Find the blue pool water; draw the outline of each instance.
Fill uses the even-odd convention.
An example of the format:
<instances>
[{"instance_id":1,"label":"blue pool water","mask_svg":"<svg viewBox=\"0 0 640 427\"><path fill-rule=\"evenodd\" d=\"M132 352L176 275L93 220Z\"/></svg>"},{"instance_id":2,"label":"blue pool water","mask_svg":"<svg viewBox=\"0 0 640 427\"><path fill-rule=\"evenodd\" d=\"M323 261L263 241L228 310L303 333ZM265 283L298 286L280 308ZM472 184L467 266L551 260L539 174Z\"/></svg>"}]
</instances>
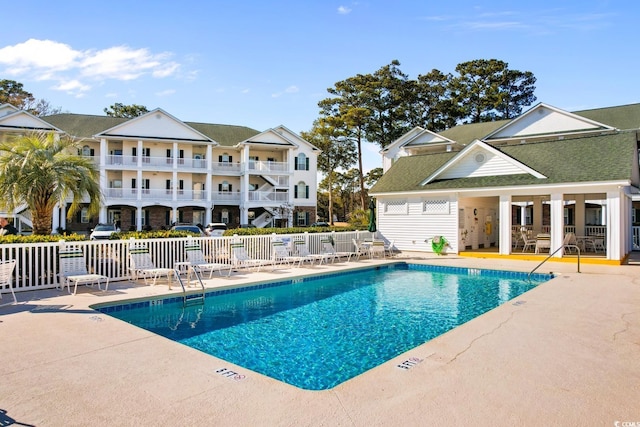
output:
<instances>
[{"instance_id":1,"label":"blue pool water","mask_svg":"<svg viewBox=\"0 0 640 427\"><path fill-rule=\"evenodd\" d=\"M183 344L303 389L318 390L329 389L488 311L552 277L548 275L533 275L531 284L525 274L499 271L429 266L399 263L394 265L250 287L209 293L203 304L184 307L181 297L99 307L100 311Z\"/></svg>"}]
</instances>

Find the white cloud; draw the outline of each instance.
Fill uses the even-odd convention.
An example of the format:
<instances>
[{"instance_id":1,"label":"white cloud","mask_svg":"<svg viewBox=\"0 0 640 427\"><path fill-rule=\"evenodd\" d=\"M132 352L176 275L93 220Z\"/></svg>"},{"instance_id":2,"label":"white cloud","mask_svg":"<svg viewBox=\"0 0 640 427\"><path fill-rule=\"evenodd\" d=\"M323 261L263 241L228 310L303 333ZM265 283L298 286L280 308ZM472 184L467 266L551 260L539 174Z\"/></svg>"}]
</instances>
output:
<instances>
[{"instance_id":1,"label":"white cloud","mask_svg":"<svg viewBox=\"0 0 640 427\"><path fill-rule=\"evenodd\" d=\"M82 51L74 49L66 44L50 40L29 39L28 41L0 49L0 65L5 67L0 72L21 78L56 82L55 89L78 95L92 88L91 82L100 82L106 80L130 81L147 76L155 78L165 78L177 74L181 64L170 60L172 54L167 52L153 53L144 48L134 49L127 46L117 46L99 50L94 49Z\"/></svg>"},{"instance_id":2,"label":"white cloud","mask_svg":"<svg viewBox=\"0 0 640 427\"><path fill-rule=\"evenodd\" d=\"M271 94L272 98L277 98L283 95L284 94L298 93L299 92L299 88L297 86L293 85L288 87L283 91Z\"/></svg>"},{"instance_id":3,"label":"white cloud","mask_svg":"<svg viewBox=\"0 0 640 427\"><path fill-rule=\"evenodd\" d=\"M348 14L353 10L347 7L342 5L338 7L338 13L344 15Z\"/></svg>"}]
</instances>

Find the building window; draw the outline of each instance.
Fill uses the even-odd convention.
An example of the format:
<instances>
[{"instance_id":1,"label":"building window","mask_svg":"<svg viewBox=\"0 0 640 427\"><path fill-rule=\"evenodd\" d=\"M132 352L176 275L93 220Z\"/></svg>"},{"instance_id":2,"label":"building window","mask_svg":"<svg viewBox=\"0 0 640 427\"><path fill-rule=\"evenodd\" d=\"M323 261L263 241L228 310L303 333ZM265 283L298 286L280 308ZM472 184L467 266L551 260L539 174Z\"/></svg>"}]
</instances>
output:
<instances>
[{"instance_id":1,"label":"building window","mask_svg":"<svg viewBox=\"0 0 640 427\"><path fill-rule=\"evenodd\" d=\"M438 200L425 200L422 205L423 209L422 209L424 214L449 214L449 210L450 206L449 201L445 199L440 199Z\"/></svg>"},{"instance_id":2,"label":"building window","mask_svg":"<svg viewBox=\"0 0 640 427\"><path fill-rule=\"evenodd\" d=\"M81 210L81 223L85 224L89 223L90 217L89 219L88 212L88 208L84 207Z\"/></svg>"},{"instance_id":3,"label":"building window","mask_svg":"<svg viewBox=\"0 0 640 427\"><path fill-rule=\"evenodd\" d=\"M229 222L229 212L227 209L223 209L221 213L221 215L220 219L222 223L228 224Z\"/></svg>"},{"instance_id":4,"label":"building window","mask_svg":"<svg viewBox=\"0 0 640 427\"><path fill-rule=\"evenodd\" d=\"M297 212L296 215L296 221L298 226L304 226L308 225L308 221L309 213L307 212Z\"/></svg>"},{"instance_id":5,"label":"building window","mask_svg":"<svg viewBox=\"0 0 640 427\"><path fill-rule=\"evenodd\" d=\"M294 198L298 198L302 199L303 198L308 199L309 197L309 186L304 183L306 182L300 181L294 188Z\"/></svg>"},{"instance_id":6,"label":"building window","mask_svg":"<svg viewBox=\"0 0 640 427\"><path fill-rule=\"evenodd\" d=\"M295 170L309 170L309 159L303 152L296 157L295 168Z\"/></svg>"},{"instance_id":7,"label":"building window","mask_svg":"<svg viewBox=\"0 0 640 427\"><path fill-rule=\"evenodd\" d=\"M384 212L387 214L407 214L407 204L406 200L392 200L384 202Z\"/></svg>"}]
</instances>

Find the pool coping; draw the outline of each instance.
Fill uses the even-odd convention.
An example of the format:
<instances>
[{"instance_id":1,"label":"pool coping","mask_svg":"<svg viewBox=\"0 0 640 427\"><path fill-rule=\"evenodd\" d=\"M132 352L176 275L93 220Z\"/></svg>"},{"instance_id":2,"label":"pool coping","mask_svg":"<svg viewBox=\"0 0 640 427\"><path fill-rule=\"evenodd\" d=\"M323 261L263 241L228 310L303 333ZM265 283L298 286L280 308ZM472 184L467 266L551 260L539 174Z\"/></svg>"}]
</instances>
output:
<instances>
[{"instance_id":1,"label":"pool coping","mask_svg":"<svg viewBox=\"0 0 640 427\"><path fill-rule=\"evenodd\" d=\"M108 293L84 289L75 297L56 291L41 291L18 294L19 305L0 308L0 329L3 333L0 417L34 425L158 425L179 424L254 425L298 425L469 424L491 425L522 424L611 424L615 421L634 421L638 419L640 363L637 357L640 339L640 291L637 266L584 266L580 274L569 264L547 263L541 271L557 273L557 277L525 293L526 297L501 306L328 391L304 391L155 336L95 311L89 307L99 302L167 294L166 286L151 287L124 283L112 284ZM442 257L410 261L486 268L487 260ZM491 268L530 271L536 262L490 260ZM261 279L264 273L249 273L246 280ZM376 265L380 262L368 260L351 264ZM342 265L324 267L315 271L346 268ZM246 278L233 278L230 282L237 284ZM228 371L244 377L238 380ZM285 271L282 277L297 273ZM304 268L303 274L316 273Z\"/></svg>"}]
</instances>

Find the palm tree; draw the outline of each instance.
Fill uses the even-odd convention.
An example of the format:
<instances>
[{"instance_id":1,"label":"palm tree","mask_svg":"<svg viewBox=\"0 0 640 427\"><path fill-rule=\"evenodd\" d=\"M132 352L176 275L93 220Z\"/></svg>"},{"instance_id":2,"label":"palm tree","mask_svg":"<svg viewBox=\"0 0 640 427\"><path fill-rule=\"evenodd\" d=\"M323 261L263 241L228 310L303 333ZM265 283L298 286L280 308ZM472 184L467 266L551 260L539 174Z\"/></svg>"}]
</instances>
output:
<instances>
[{"instance_id":1,"label":"palm tree","mask_svg":"<svg viewBox=\"0 0 640 427\"><path fill-rule=\"evenodd\" d=\"M37 235L51 234L53 210L57 203L62 204L70 197L72 201L67 212L69 218L73 216L88 198L88 215L98 215L101 199L101 193L99 183L99 171L92 160L77 155L79 145L69 137L62 137L53 133L36 132L29 134L16 136L0 144L0 207L12 212L16 207L26 204L32 213L33 233Z\"/></svg>"}]
</instances>

